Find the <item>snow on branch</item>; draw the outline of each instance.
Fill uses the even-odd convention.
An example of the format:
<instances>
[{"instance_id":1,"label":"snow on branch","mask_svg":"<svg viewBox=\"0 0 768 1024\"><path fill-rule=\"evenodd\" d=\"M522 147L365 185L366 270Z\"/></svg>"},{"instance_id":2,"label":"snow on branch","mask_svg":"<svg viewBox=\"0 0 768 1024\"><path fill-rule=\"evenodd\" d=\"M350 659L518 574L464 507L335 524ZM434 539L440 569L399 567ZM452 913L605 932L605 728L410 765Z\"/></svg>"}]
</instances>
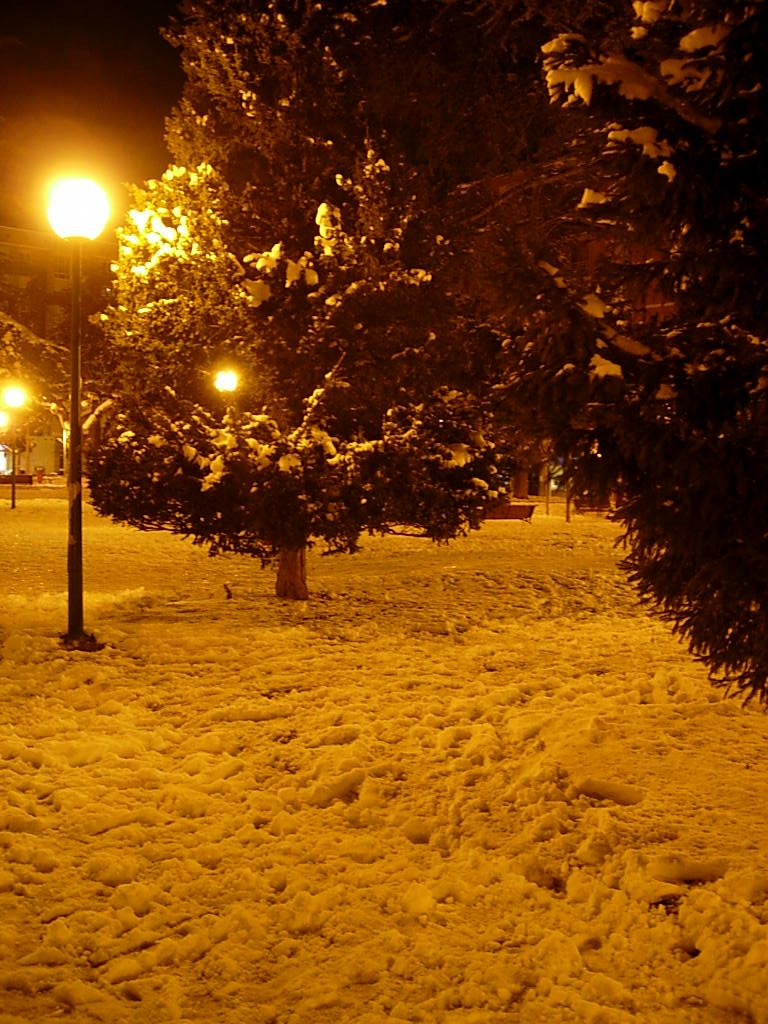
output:
<instances>
[{"instance_id":1,"label":"snow on branch","mask_svg":"<svg viewBox=\"0 0 768 1024\"><path fill-rule=\"evenodd\" d=\"M91 430L100 417L114 405L114 398L107 398L100 402L98 406L90 412L88 416L83 421L81 430L85 433Z\"/></svg>"},{"instance_id":2,"label":"snow on branch","mask_svg":"<svg viewBox=\"0 0 768 1024\"><path fill-rule=\"evenodd\" d=\"M622 53L613 53L601 56L597 61L570 67L566 62L566 52L576 37L559 36L542 47L548 91L552 102L565 93L567 105L582 100L586 106L590 104L595 83L618 87L620 94L629 100L647 100L652 98L676 113L686 121L711 134L718 130L721 124L720 119L708 116L697 110L681 96L672 92L664 81L661 69L658 76L645 69Z\"/></svg>"},{"instance_id":3,"label":"snow on branch","mask_svg":"<svg viewBox=\"0 0 768 1024\"><path fill-rule=\"evenodd\" d=\"M67 352L67 347L48 339L37 335L31 330L18 322L6 313L0 310L0 342L6 345L14 341L20 341L33 346L42 346L52 351Z\"/></svg>"}]
</instances>

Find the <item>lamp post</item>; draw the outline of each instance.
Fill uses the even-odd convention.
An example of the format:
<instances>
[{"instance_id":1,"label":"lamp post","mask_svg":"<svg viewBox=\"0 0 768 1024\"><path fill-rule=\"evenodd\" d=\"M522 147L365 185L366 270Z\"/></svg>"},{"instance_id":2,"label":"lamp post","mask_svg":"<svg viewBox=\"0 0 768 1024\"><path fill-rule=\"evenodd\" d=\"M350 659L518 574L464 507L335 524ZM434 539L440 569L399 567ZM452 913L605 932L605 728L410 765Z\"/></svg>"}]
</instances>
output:
<instances>
[{"instance_id":1,"label":"lamp post","mask_svg":"<svg viewBox=\"0 0 768 1024\"><path fill-rule=\"evenodd\" d=\"M7 408L17 410L25 405L27 398L26 390L17 385L9 385L4 390L2 396L3 403ZM15 509L16 505L17 446L18 438L18 428L14 423L10 431L12 464L11 473L11 509ZM3 414L4 426L11 426L11 417L7 414Z\"/></svg>"},{"instance_id":2,"label":"lamp post","mask_svg":"<svg viewBox=\"0 0 768 1024\"><path fill-rule=\"evenodd\" d=\"M12 457L11 490L11 509L15 508L15 451L11 442ZM7 430L10 426L10 415L4 410L0 409L0 430Z\"/></svg>"},{"instance_id":3,"label":"lamp post","mask_svg":"<svg viewBox=\"0 0 768 1024\"><path fill-rule=\"evenodd\" d=\"M71 248L70 410L70 429L67 485L69 516L68 555L68 629L62 640L69 646L84 649L94 649L94 637L85 633L83 621L82 496L81 367L81 336L82 332L81 275L82 243L84 239L93 240L103 231L109 216L109 203L103 190L91 180L82 178L62 179L53 185L49 193L48 216L52 228L58 236L69 241Z\"/></svg>"}]
</instances>

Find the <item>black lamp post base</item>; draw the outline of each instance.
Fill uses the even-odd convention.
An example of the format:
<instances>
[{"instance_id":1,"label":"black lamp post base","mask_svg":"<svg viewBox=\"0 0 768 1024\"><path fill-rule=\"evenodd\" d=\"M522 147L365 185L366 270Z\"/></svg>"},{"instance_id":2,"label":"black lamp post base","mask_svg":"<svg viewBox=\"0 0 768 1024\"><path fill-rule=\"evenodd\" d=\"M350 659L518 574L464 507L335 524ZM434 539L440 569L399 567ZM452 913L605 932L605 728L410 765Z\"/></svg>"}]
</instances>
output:
<instances>
[{"instance_id":1,"label":"black lamp post base","mask_svg":"<svg viewBox=\"0 0 768 1024\"><path fill-rule=\"evenodd\" d=\"M69 650L76 650L88 652L97 652L103 650L106 644L96 640L95 635L83 633L76 636L71 636L68 634L63 634L60 639L63 647Z\"/></svg>"}]
</instances>

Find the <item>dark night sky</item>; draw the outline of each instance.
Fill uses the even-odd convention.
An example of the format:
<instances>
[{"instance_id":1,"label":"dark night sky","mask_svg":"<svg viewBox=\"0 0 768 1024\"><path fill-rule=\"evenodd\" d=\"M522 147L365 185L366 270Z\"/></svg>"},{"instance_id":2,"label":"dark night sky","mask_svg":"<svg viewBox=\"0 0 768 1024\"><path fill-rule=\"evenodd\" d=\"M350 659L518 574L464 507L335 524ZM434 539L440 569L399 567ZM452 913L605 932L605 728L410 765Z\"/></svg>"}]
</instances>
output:
<instances>
[{"instance_id":1,"label":"dark night sky","mask_svg":"<svg viewBox=\"0 0 768 1024\"><path fill-rule=\"evenodd\" d=\"M126 205L125 182L138 182L161 174L168 161L163 139L165 118L180 95L182 81L177 52L158 34L176 8L176 2L85 0L2 0L0 7L0 223L34 227L45 226L45 192L47 183L59 173L77 173L97 178L110 194L119 220Z\"/></svg>"}]
</instances>

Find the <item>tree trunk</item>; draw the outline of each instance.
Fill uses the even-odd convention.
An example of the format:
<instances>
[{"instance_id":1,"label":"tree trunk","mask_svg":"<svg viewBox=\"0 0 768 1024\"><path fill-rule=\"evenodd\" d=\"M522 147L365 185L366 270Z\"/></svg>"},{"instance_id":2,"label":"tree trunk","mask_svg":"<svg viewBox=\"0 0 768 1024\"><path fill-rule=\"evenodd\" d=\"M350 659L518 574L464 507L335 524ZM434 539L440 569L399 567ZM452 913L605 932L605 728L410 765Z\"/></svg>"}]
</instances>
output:
<instances>
[{"instance_id":1,"label":"tree trunk","mask_svg":"<svg viewBox=\"0 0 768 1024\"><path fill-rule=\"evenodd\" d=\"M295 600L307 600L309 596L306 579L306 547L281 549L279 554L276 584L276 597Z\"/></svg>"},{"instance_id":2,"label":"tree trunk","mask_svg":"<svg viewBox=\"0 0 768 1024\"><path fill-rule=\"evenodd\" d=\"M527 467L515 470L513 477L513 496L516 498L527 498L529 485L528 472Z\"/></svg>"}]
</instances>

